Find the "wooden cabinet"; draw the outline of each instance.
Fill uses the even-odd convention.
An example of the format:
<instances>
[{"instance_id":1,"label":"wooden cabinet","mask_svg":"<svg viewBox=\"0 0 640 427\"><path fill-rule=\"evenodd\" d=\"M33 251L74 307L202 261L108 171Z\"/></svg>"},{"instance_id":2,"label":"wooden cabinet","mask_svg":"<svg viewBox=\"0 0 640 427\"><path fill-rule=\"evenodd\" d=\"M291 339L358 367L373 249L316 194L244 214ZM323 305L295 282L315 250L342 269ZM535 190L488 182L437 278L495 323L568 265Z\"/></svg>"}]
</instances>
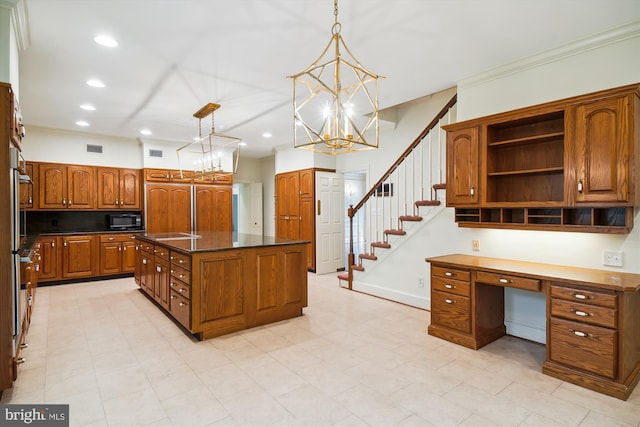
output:
<instances>
[{"instance_id":1,"label":"wooden cabinet","mask_svg":"<svg viewBox=\"0 0 640 427\"><path fill-rule=\"evenodd\" d=\"M195 195L195 202L194 206L195 216L195 232L208 231L233 231L232 210L232 188L228 186L195 185L194 189Z\"/></svg>"},{"instance_id":2,"label":"wooden cabinet","mask_svg":"<svg viewBox=\"0 0 640 427\"><path fill-rule=\"evenodd\" d=\"M638 107L638 96L627 95L588 102L575 106L575 172L576 181L573 192L578 203L600 202L613 202L633 206L634 199L633 194L636 189L632 167L635 163L632 157L638 153L638 137L634 137L634 133L640 133L640 129L634 129L634 112ZM635 127L640 122L636 120Z\"/></svg>"},{"instance_id":3,"label":"wooden cabinet","mask_svg":"<svg viewBox=\"0 0 640 427\"><path fill-rule=\"evenodd\" d=\"M547 293L546 315L547 321L547 357L542 368L544 373L581 386L622 399L627 399L640 379L640 337L637 332L640 328L640 275L527 262L462 255L449 255L427 259L431 264L431 323L427 329L430 334L470 348L477 349L505 335L504 316L504 286Z\"/></svg>"},{"instance_id":4,"label":"wooden cabinet","mask_svg":"<svg viewBox=\"0 0 640 427\"><path fill-rule=\"evenodd\" d=\"M38 181L34 173L34 164L28 161L25 165L25 169L24 173L30 177L31 182L25 183L21 182L20 187L20 205L21 209L32 210L37 204L35 198L34 183Z\"/></svg>"},{"instance_id":5,"label":"wooden cabinet","mask_svg":"<svg viewBox=\"0 0 640 427\"><path fill-rule=\"evenodd\" d=\"M191 256L171 249L170 254L170 259L169 306L168 310L173 317L187 329L191 329Z\"/></svg>"},{"instance_id":6,"label":"wooden cabinet","mask_svg":"<svg viewBox=\"0 0 640 427\"><path fill-rule=\"evenodd\" d=\"M145 221L147 233L178 232L187 233L191 233L191 185L158 184L146 184L146 204Z\"/></svg>"},{"instance_id":7,"label":"wooden cabinet","mask_svg":"<svg viewBox=\"0 0 640 427\"><path fill-rule=\"evenodd\" d=\"M479 138L477 125L472 127L447 133L447 190L446 194L447 200L447 206L474 205L478 203L479 187Z\"/></svg>"},{"instance_id":8,"label":"wooden cabinet","mask_svg":"<svg viewBox=\"0 0 640 427\"><path fill-rule=\"evenodd\" d=\"M38 205L40 209L95 209L95 168L90 166L69 165L59 164L40 163L38 173Z\"/></svg>"},{"instance_id":9,"label":"wooden cabinet","mask_svg":"<svg viewBox=\"0 0 640 427\"><path fill-rule=\"evenodd\" d=\"M38 274L38 280L42 282L49 281L58 280L62 277L61 270L61 263L60 240L60 236L40 236L38 240L40 259L40 264Z\"/></svg>"},{"instance_id":10,"label":"wooden cabinet","mask_svg":"<svg viewBox=\"0 0 640 427\"><path fill-rule=\"evenodd\" d=\"M639 189L635 172L640 159L640 89L637 84L621 87L444 126L447 133L447 205L456 208L455 218L458 225L467 227L508 228L615 233L628 233L633 227L633 208L640 202Z\"/></svg>"},{"instance_id":11,"label":"wooden cabinet","mask_svg":"<svg viewBox=\"0 0 640 427\"><path fill-rule=\"evenodd\" d=\"M105 234L99 236L100 244L100 260L99 275L110 275L134 272L135 266L135 241L133 235L129 234Z\"/></svg>"},{"instance_id":12,"label":"wooden cabinet","mask_svg":"<svg viewBox=\"0 0 640 427\"><path fill-rule=\"evenodd\" d=\"M62 236L62 279L69 279L89 277L97 275L99 262L98 243L98 235L72 235L70 236Z\"/></svg>"},{"instance_id":13,"label":"wooden cabinet","mask_svg":"<svg viewBox=\"0 0 640 427\"><path fill-rule=\"evenodd\" d=\"M154 261L153 285L154 289L154 298L161 306L167 310L169 310L169 286L170 276L169 250L165 247L156 245L154 249L155 254Z\"/></svg>"},{"instance_id":14,"label":"wooden cabinet","mask_svg":"<svg viewBox=\"0 0 640 427\"><path fill-rule=\"evenodd\" d=\"M184 170L186 171L167 169L150 169L144 168L144 182L171 183L200 184L231 185L233 182L233 173L221 173L213 175L209 175L201 176L195 175L193 171Z\"/></svg>"},{"instance_id":15,"label":"wooden cabinet","mask_svg":"<svg viewBox=\"0 0 640 427\"><path fill-rule=\"evenodd\" d=\"M154 284L155 264L154 245L144 242L140 244L138 249L140 253L139 260L140 265L136 270L138 282L142 290L144 290L152 299L154 296Z\"/></svg>"},{"instance_id":16,"label":"wooden cabinet","mask_svg":"<svg viewBox=\"0 0 640 427\"><path fill-rule=\"evenodd\" d=\"M315 225L315 169L305 169L276 175L276 236L282 238L311 241L307 253L307 268L314 272L316 268Z\"/></svg>"},{"instance_id":17,"label":"wooden cabinet","mask_svg":"<svg viewBox=\"0 0 640 427\"><path fill-rule=\"evenodd\" d=\"M99 167L97 170L97 209L116 209L139 210L141 205L140 198L140 171L135 169L124 169Z\"/></svg>"}]
</instances>

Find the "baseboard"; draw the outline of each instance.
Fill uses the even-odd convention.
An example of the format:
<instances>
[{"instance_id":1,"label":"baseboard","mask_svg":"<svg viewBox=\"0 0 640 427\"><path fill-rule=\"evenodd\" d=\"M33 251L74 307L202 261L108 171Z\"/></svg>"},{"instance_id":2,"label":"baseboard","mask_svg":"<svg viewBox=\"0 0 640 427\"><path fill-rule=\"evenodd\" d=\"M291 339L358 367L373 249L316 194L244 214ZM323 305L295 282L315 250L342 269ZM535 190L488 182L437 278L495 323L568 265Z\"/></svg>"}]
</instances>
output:
<instances>
[{"instance_id":1,"label":"baseboard","mask_svg":"<svg viewBox=\"0 0 640 427\"><path fill-rule=\"evenodd\" d=\"M353 281L352 288L353 290L389 300L421 309L430 310L430 298L409 294L391 289L375 286L361 282Z\"/></svg>"},{"instance_id":2,"label":"baseboard","mask_svg":"<svg viewBox=\"0 0 640 427\"><path fill-rule=\"evenodd\" d=\"M505 320L506 330L507 334L543 344L546 344L546 329L542 328L538 325L529 324L518 322Z\"/></svg>"}]
</instances>

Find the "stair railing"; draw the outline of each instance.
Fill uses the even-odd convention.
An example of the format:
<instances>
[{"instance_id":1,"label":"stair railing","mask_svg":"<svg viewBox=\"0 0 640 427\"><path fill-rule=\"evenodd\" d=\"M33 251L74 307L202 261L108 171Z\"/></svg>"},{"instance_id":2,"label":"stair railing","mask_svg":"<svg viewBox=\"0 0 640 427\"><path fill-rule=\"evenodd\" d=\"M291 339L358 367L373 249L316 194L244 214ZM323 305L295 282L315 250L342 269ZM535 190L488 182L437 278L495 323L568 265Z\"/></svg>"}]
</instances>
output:
<instances>
[{"instance_id":1,"label":"stair railing","mask_svg":"<svg viewBox=\"0 0 640 427\"><path fill-rule=\"evenodd\" d=\"M380 240L380 226L385 227L386 218L385 199L388 199L389 229L393 228L393 217L391 191L396 195L397 203L397 217L400 224L400 165L404 170L404 182L403 189L404 195L405 215L407 215L407 194L409 185L407 185L407 159L411 156L411 198L417 198L415 181L416 177L415 165L416 148L419 147L420 174L419 197L423 201L425 192L424 145L427 145L427 160L429 167L427 183L430 190L430 197L434 198L434 186L431 168L433 167L432 132L438 126L438 138L437 156L439 172L440 188L442 188L444 163L443 158L444 152L442 148L440 123L445 117L449 117L450 123L450 113L457 101L457 93L449 101L427 126L371 188L355 206L350 205L348 209L349 223L348 285L348 289L352 289L353 275L353 269L358 267L355 262L354 241L354 218L363 207L368 206L365 212L369 219L369 245L371 249L370 255L374 255L373 247L385 247L386 237L384 242ZM367 238L364 238L364 245L358 244L358 250L362 255L366 250ZM413 203L412 215L417 215L417 205ZM373 196L375 200L372 206L368 203ZM390 197L385 197L385 189ZM382 198L382 207L378 206ZM375 221L370 220L375 215Z\"/></svg>"}]
</instances>

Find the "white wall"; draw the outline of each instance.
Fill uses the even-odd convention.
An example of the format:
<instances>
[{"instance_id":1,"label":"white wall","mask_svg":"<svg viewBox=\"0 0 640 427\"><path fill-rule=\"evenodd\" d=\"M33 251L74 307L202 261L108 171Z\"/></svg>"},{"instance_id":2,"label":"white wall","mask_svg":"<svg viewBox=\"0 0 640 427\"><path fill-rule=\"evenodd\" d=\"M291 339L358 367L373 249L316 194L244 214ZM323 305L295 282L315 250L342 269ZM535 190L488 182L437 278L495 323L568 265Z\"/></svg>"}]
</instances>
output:
<instances>
[{"instance_id":1,"label":"white wall","mask_svg":"<svg viewBox=\"0 0 640 427\"><path fill-rule=\"evenodd\" d=\"M263 235L268 236L275 236L275 176L276 172L275 165L276 164L275 157L270 157L262 159L261 168L260 168L263 186L263 202L264 206L263 213L263 220L264 224L263 229Z\"/></svg>"}]
</instances>

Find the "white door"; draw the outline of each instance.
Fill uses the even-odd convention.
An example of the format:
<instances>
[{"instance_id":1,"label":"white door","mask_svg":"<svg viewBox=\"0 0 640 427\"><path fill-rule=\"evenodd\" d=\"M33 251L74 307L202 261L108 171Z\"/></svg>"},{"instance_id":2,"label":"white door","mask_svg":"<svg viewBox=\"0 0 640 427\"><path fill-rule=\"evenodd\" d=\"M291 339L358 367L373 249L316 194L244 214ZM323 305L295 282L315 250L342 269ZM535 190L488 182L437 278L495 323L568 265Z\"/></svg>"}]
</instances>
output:
<instances>
[{"instance_id":1,"label":"white door","mask_svg":"<svg viewBox=\"0 0 640 427\"><path fill-rule=\"evenodd\" d=\"M251 234L259 235L263 235L263 200L262 183L250 183L250 225L249 229Z\"/></svg>"},{"instance_id":2,"label":"white door","mask_svg":"<svg viewBox=\"0 0 640 427\"><path fill-rule=\"evenodd\" d=\"M330 172L315 172L316 187L315 191L316 197L316 274L334 273L339 269L344 268L344 182L343 174Z\"/></svg>"}]
</instances>

